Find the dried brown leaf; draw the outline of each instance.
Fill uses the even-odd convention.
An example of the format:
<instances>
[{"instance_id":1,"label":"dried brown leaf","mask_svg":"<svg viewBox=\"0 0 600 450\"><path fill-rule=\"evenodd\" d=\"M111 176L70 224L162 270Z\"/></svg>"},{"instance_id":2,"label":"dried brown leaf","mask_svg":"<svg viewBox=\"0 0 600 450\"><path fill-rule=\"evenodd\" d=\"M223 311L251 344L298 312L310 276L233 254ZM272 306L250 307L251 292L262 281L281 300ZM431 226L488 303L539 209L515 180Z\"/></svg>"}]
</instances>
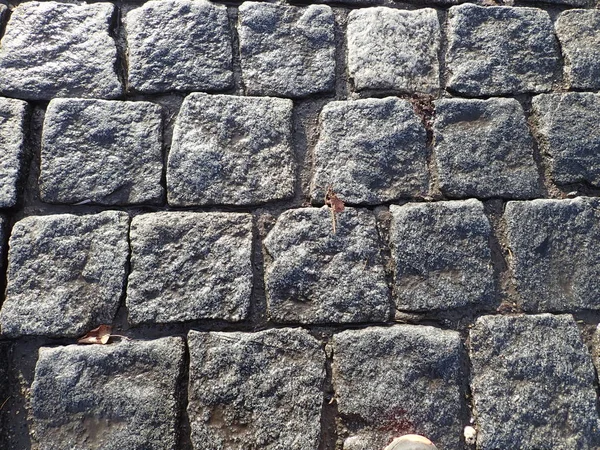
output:
<instances>
[{"instance_id":1,"label":"dried brown leaf","mask_svg":"<svg viewBox=\"0 0 600 450\"><path fill-rule=\"evenodd\" d=\"M100 326L90 331L84 336L78 340L78 344L107 344L110 340L112 328L110 325L100 325Z\"/></svg>"}]
</instances>

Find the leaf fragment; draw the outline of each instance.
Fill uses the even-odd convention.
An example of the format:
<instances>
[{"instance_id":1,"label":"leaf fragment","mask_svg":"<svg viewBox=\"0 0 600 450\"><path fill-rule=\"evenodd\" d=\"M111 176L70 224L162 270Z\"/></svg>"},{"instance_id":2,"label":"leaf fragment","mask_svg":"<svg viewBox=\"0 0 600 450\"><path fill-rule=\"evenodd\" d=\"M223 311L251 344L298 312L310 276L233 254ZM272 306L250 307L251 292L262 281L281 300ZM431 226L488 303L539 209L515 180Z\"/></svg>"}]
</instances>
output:
<instances>
[{"instance_id":1,"label":"leaf fragment","mask_svg":"<svg viewBox=\"0 0 600 450\"><path fill-rule=\"evenodd\" d=\"M90 331L84 336L78 340L78 344L107 344L110 340L112 328L110 325L101 325L96 328Z\"/></svg>"}]
</instances>

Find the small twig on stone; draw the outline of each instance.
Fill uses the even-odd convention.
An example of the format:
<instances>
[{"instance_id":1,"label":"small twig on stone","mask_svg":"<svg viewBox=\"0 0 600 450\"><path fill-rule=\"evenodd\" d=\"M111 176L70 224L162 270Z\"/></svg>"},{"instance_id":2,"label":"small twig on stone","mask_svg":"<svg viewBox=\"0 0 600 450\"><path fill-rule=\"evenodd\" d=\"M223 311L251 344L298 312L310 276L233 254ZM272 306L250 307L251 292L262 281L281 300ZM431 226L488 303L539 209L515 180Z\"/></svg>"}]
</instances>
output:
<instances>
[{"instance_id":1,"label":"small twig on stone","mask_svg":"<svg viewBox=\"0 0 600 450\"><path fill-rule=\"evenodd\" d=\"M336 234L336 213L342 212L345 206L344 202L338 198L336 194L333 190L332 186L329 186L327 192L325 196L325 204L330 207L332 218L332 226L333 234Z\"/></svg>"},{"instance_id":2,"label":"small twig on stone","mask_svg":"<svg viewBox=\"0 0 600 450\"><path fill-rule=\"evenodd\" d=\"M10 396L6 398L4 402L0 405L0 410L4 409L3 408L10 398Z\"/></svg>"}]
</instances>

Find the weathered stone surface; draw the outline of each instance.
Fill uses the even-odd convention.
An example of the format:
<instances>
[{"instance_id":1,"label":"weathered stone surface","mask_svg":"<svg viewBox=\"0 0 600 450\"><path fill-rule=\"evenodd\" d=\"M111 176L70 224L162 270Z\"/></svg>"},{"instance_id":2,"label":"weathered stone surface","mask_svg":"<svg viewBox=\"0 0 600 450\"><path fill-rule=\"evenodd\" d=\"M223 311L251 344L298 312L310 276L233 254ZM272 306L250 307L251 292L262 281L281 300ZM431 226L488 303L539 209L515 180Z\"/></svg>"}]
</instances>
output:
<instances>
[{"instance_id":1,"label":"weathered stone surface","mask_svg":"<svg viewBox=\"0 0 600 450\"><path fill-rule=\"evenodd\" d=\"M6 256L5 253L7 249L8 229L8 222L7 217L0 215L0 270L3 271L4 267L4 261Z\"/></svg>"},{"instance_id":2,"label":"weathered stone surface","mask_svg":"<svg viewBox=\"0 0 600 450\"><path fill-rule=\"evenodd\" d=\"M308 332L300 329L273 329L255 333L203 333L191 331L188 336L190 355L190 375L188 413L191 425L193 447L198 450L224 448L315 450L319 447L321 409L323 402L323 387L325 379L325 355L318 341L311 337Z\"/></svg>"},{"instance_id":3,"label":"weathered stone surface","mask_svg":"<svg viewBox=\"0 0 600 450\"><path fill-rule=\"evenodd\" d=\"M554 76L559 64L559 52L550 16L547 12L536 8L512 7L483 7L471 4L450 7L449 14L449 40L446 61L450 75L448 82L448 88L462 94L474 96L483 96L532 92L543 92L551 89Z\"/></svg>"},{"instance_id":4,"label":"weathered stone surface","mask_svg":"<svg viewBox=\"0 0 600 450\"><path fill-rule=\"evenodd\" d=\"M151 93L170 91L219 90L230 88L233 82L231 37L226 7L201 0L162 0L148 2L128 13L124 21L127 35L128 51L128 87L138 92Z\"/></svg>"},{"instance_id":5,"label":"weathered stone surface","mask_svg":"<svg viewBox=\"0 0 600 450\"><path fill-rule=\"evenodd\" d=\"M549 157L552 180L558 184L584 182L600 188L600 95L591 93L579 93L573 92L561 94L547 94L534 97L532 103L534 116L537 122L537 130L541 137L541 148Z\"/></svg>"},{"instance_id":6,"label":"weathered stone surface","mask_svg":"<svg viewBox=\"0 0 600 450\"><path fill-rule=\"evenodd\" d=\"M22 165L25 154L25 124L29 109L27 103L19 100L4 98L0 98L0 208L12 207L16 205L18 200L18 188L19 183L22 178L23 164Z\"/></svg>"},{"instance_id":7,"label":"weathered stone surface","mask_svg":"<svg viewBox=\"0 0 600 450\"><path fill-rule=\"evenodd\" d=\"M267 256L265 274L265 282L269 316L275 322L324 323L384 321L388 319L390 306L389 290L385 280L380 251L380 243L374 217L371 211L349 208L336 215L336 233L332 229L332 216L328 207L318 208L301 208L284 212L264 241Z\"/></svg>"},{"instance_id":8,"label":"weathered stone surface","mask_svg":"<svg viewBox=\"0 0 600 450\"><path fill-rule=\"evenodd\" d=\"M314 151L314 174L311 187L311 195L314 200L322 202L329 186L333 186L340 197L346 202L357 204L375 204L413 196L426 195L428 188L428 180L426 144L426 131L409 102L392 97L384 99L373 99L333 102L326 105L320 115L321 129L319 139Z\"/></svg>"},{"instance_id":9,"label":"weathered stone surface","mask_svg":"<svg viewBox=\"0 0 600 450\"><path fill-rule=\"evenodd\" d=\"M247 95L269 95L289 97L301 97L317 93L328 92L334 90L335 68L335 45L334 34L335 24L333 12L329 6L321 5L313 5L303 8L293 6L256 2L244 2L239 8L239 32L242 75Z\"/></svg>"},{"instance_id":10,"label":"weathered stone surface","mask_svg":"<svg viewBox=\"0 0 600 450\"><path fill-rule=\"evenodd\" d=\"M11 344L7 342L0 342L0 398L6 399L9 398L9 378L10 362ZM8 427L5 423L7 420L6 415L0 414L0 439L5 439L5 434Z\"/></svg>"},{"instance_id":11,"label":"weathered stone surface","mask_svg":"<svg viewBox=\"0 0 600 450\"><path fill-rule=\"evenodd\" d=\"M530 198L539 194L538 173L533 156L533 142L521 105L514 99L495 98L487 100L443 99L435 102L436 118L434 124L435 157L437 164L440 189L446 195L453 198L478 197Z\"/></svg>"},{"instance_id":12,"label":"weathered stone surface","mask_svg":"<svg viewBox=\"0 0 600 450\"><path fill-rule=\"evenodd\" d=\"M332 371L338 409L350 432L350 437L344 444L344 450L380 450L396 436L409 433L417 433L425 435L442 448L455 449L462 448L461 441L463 426L461 419L465 410L462 367L465 357L459 333L426 326L398 325L385 328L375 327L359 330L349 330L334 335L333 342L334 351Z\"/></svg>"},{"instance_id":13,"label":"weathered stone surface","mask_svg":"<svg viewBox=\"0 0 600 450\"><path fill-rule=\"evenodd\" d=\"M395 275L394 279L396 306L398 310L415 311L443 310L467 306L479 308L488 306L495 296L495 285L489 243L491 228L484 212L482 203L473 199L463 201L454 201L430 203L414 203L401 206L391 205L390 210L392 217L390 236Z\"/></svg>"},{"instance_id":14,"label":"weathered stone surface","mask_svg":"<svg viewBox=\"0 0 600 450\"><path fill-rule=\"evenodd\" d=\"M65 347L41 348L33 382L31 410L35 436L39 443L40 450L62 450L67 449L88 450L115 450L122 449L175 450L177 446L179 411L177 387L183 368L184 344L182 338L169 337L150 341L125 341L118 344L85 346L70 345Z\"/></svg>"},{"instance_id":15,"label":"weathered stone surface","mask_svg":"<svg viewBox=\"0 0 600 450\"><path fill-rule=\"evenodd\" d=\"M252 285L251 249L252 245L252 217L248 214L221 213L160 212L136 216L132 221L130 236L132 253L127 292L127 302L130 322L136 324L148 322L168 323L202 319L223 319L231 321L243 320L248 314Z\"/></svg>"},{"instance_id":16,"label":"weathered stone surface","mask_svg":"<svg viewBox=\"0 0 600 450\"><path fill-rule=\"evenodd\" d=\"M60 3L52 1L31 1L22 3L14 8L0 44L0 92L6 95L33 100L48 100L54 97L89 97L114 98L122 95L122 87L116 72L117 60L117 49L109 30L115 7L109 3L79 4Z\"/></svg>"},{"instance_id":17,"label":"weathered stone surface","mask_svg":"<svg viewBox=\"0 0 600 450\"><path fill-rule=\"evenodd\" d=\"M348 50L348 69L351 80L356 90L371 89L429 93L439 89L439 72L438 53L440 45L440 27L436 11L430 7L413 11L400 10L383 7L376 7L350 11L347 30Z\"/></svg>"},{"instance_id":18,"label":"weathered stone surface","mask_svg":"<svg viewBox=\"0 0 600 450\"><path fill-rule=\"evenodd\" d=\"M598 418L596 409L595 374L590 355L583 343L576 323L571 316L555 316L544 314L535 316L485 316L479 319L470 332L470 348L472 367L472 382L471 387L477 420L477 448L484 450L500 449L547 450L593 449L598 448Z\"/></svg>"},{"instance_id":19,"label":"weathered stone surface","mask_svg":"<svg viewBox=\"0 0 600 450\"><path fill-rule=\"evenodd\" d=\"M597 199L585 198L577 198L572 200L536 200L529 202L509 202L506 207L505 217L507 224L508 241L512 256L510 264L524 311L545 311L568 312L590 309L600 310L600 204Z\"/></svg>"},{"instance_id":20,"label":"weathered stone surface","mask_svg":"<svg viewBox=\"0 0 600 450\"><path fill-rule=\"evenodd\" d=\"M55 99L50 102L47 109L42 137L41 162L39 182L41 200L46 202L59 203L75 203L88 200L95 203L113 205L160 202L163 197L163 189L160 183L162 175L162 128L161 107L150 102L130 102L84 99Z\"/></svg>"},{"instance_id":21,"label":"weathered stone surface","mask_svg":"<svg viewBox=\"0 0 600 450\"><path fill-rule=\"evenodd\" d=\"M176 121L172 145L168 159L167 176L168 204L180 206L221 204L244 205L257 204L291 197L294 192L295 169L294 154L291 142L292 130L292 101L284 99L230 96L195 93L186 97Z\"/></svg>"},{"instance_id":22,"label":"weathered stone surface","mask_svg":"<svg viewBox=\"0 0 600 450\"><path fill-rule=\"evenodd\" d=\"M77 216L70 214L26 217L15 224L10 235L6 298L0 312L1 333L10 337L26 335L77 336L101 324L111 323L120 301L126 274L126 265L129 248L127 240L128 216L124 212L108 211L93 215Z\"/></svg>"}]
</instances>

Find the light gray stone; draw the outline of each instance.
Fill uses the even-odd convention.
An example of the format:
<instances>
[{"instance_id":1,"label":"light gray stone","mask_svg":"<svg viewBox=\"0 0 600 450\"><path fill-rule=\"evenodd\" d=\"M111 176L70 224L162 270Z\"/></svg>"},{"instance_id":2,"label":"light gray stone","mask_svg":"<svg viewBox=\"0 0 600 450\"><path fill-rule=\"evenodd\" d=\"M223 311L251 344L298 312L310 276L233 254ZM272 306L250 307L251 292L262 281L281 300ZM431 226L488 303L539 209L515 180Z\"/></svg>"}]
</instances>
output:
<instances>
[{"instance_id":1,"label":"light gray stone","mask_svg":"<svg viewBox=\"0 0 600 450\"><path fill-rule=\"evenodd\" d=\"M328 207L318 208L303 208L286 211L278 218L277 222L264 241L266 254L265 284L269 316L274 322L332 323L385 321L390 317L390 293L385 279L380 252L380 242L374 216L370 211L351 208L346 208L343 212L336 214L336 234L332 228L332 216Z\"/></svg>"},{"instance_id":2,"label":"light gray stone","mask_svg":"<svg viewBox=\"0 0 600 450\"><path fill-rule=\"evenodd\" d=\"M101 324L110 324L117 310L123 290L129 246L127 241L128 225L128 214L121 212L107 211L98 214L79 216L69 214L26 217L15 224L10 235L6 297L0 312L0 324L2 334L9 337L28 335L65 336L77 336Z\"/></svg>"},{"instance_id":3,"label":"light gray stone","mask_svg":"<svg viewBox=\"0 0 600 450\"><path fill-rule=\"evenodd\" d=\"M471 4L463 4L449 9L449 40L446 61L449 73L448 88L461 94L473 96L485 96L549 91L559 64L559 51L550 17L547 12L536 8L512 7L483 7Z\"/></svg>"},{"instance_id":4,"label":"light gray stone","mask_svg":"<svg viewBox=\"0 0 600 450\"><path fill-rule=\"evenodd\" d=\"M5 252L7 251L8 227L8 220L6 216L0 215L0 271L4 274L4 263L6 256Z\"/></svg>"},{"instance_id":5,"label":"light gray stone","mask_svg":"<svg viewBox=\"0 0 600 450\"><path fill-rule=\"evenodd\" d=\"M55 99L50 102L46 112L42 137L41 162L39 184L41 201L55 203L75 203L86 201L100 204L113 205L148 203L159 204L163 197L163 189L161 184L162 170L162 128L161 107L150 102L130 102L84 99Z\"/></svg>"},{"instance_id":6,"label":"light gray stone","mask_svg":"<svg viewBox=\"0 0 600 450\"><path fill-rule=\"evenodd\" d=\"M589 309L600 310L600 203L597 199L581 198L558 200L536 200L529 202L509 202L506 207L505 217L507 225L508 242L512 256L509 261L523 309L527 311L542 312L571 312Z\"/></svg>"},{"instance_id":7,"label":"light gray stone","mask_svg":"<svg viewBox=\"0 0 600 450\"><path fill-rule=\"evenodd\" d=\"M509 449L538 450L548 450L597 449L599 444L598 435L599 422L596 408L595 375L590 355L582 341L577 325L571 316L555 316L544 314L535 316L486 316L479 318L470 332L470 351L472 367L471 391L473 396L477 421L477 448L483 450Z\"/></svg>"},{"instance_id":8,"label":"light gray stone","mask_svg":"<svg viewBox=\"0 0 600 450\"><path fill-rule=\"evenodd\" d=\"M213 95L194 93L185 99L176 122L167 167L168 204L179 206L223 204L236 205L252 205L291 197L294 193L295 173L295 159L291 141L292 131L292 101L286 99Z\"/></svg>"},{"instance_id":9,"label":"light gray stone","mask_svg":"<svg viewBox=\"0 0 600 450\"><path fill-rule=\"evenodd\" d=\"M495 297L495 286L489 241L491 234L491 227L485 215L482 203L477 200L472 199L464 201L453 201L430 203L414 203L401 206L391 205L390 210L392 217L390 236L391 246L394 263L394 280L396 304L397 309L403 311L417 311L444 310L468 306L475 308L486 308Z\"/></svg>"},{"instance_id":10,"label":"light gray stone","mask_svg":"<svg viewBox=\"0 0 600 450\"><path fill-rule=\"evenodd\" d=\"M14 99L0 98L0 208L14 207L18 202L19 184L23 178L23 163L25 155L25 137L27 133L25 129L29 108L26 102Z\"/></svg>"},{"instance_id":11,"label":"light gray stone","mask_svg":"<svg viewBox=\"0 0 600 450\"><path fill-rule=\"evenodd\" d=\"M318 450L321 426L320 422L325 378L325 355L318 341L311 337L308 332L300 329L272 329L256 333L189 332L188 339L190 354L190 363L188 415L190 419L192 444L196 450L215 449Z\"/></svg>"},{"instance_id":12,"label":"light gray stone","mask_svg":"<svg viewBox=\"0 0 600 450\"><path fill-rule=\"evenodd\" d=\"M344 201L354 204L376 204L399 199L403 197L424 196L428 190L428 180L426 142L426 131L409 102L391 97L382 99L331 102L324 107L320 116L320 136L314 151L314 172L311 188L311 195L313 200L322 202L330 185Z\"/></svg>"},{"instance_id":13,"label":"light gray stone","mask_svg":"<svg viewBox=\"0 0 600 450\"><path fill-rule=\"evenodd\" d=\"M434 144L440 190L447 196L453 198L475 197L482 198L498 197L509 198L530 198L540 194L538 170L533 156L533 140L528 127L523 110L516 99L495 98L487 100L445 99L435 101Z\"/></svg>"},{"instance_id":14,"label":"light gray stone","mask_svg":"<svg viewBox=\"0 0 600 450\"><path fill-rule=\"evenodd\" d=\"M245 320L249 310L252 285L252 217L248 214L220 213L160 212L136 216L132 221L130 236L132 253L131 266L127 290L127 305L129 312L129 321L134 324L179 322L202 319L224 319L230 321Z\"/></svg>"},{"instance_id":15,"label":"light gray stone","mask_svg":"<svg viewBox=\"0 0 600 450\"><path fill-rule=\"evenodd\" d=\"M379 90L391 90L411 93L416 92L432 93L439 89L439 72L438 53L440 45L440 27L436 11L430 8L419 9L413 11L401 10L384 7L376 7L350 11L348 19L347 36L349 76L356 90L372 89Z\"/></svg>"},{"instance_id":16,"label":"light gray stone","mask_svg":"<svg viewBox=\"0 0 600 450\"><path fill-rule=\"evenodd\" d=\"M464 425L460 422L466 410L463 367L466 360L458 332L438 329L427 326L397 325L388 328L375 327L359 330L349 330L334 335L333 342L334 351L332 369L333 384L339 411L349 429L350 436L344 444L344 450L380 450L395 437L409 433L418 433L426 436L441 448L455 449L462 448L461 438Z\"/></svg>"},{"instance_id":17,"label":"light gray stone","mask_svg":"<svg viewBox=\"0 0 600 450\"><path fill-rule=\"evenodd\" d=\"M150 1L127 13L124 23L127 35L128 51L128 87L138 92L149 93L172 91L188 91L221 90L231 88L233 81L231 37L226 7L203 0Z\"/></svg>"},{"instance_id":18,"label":"light gray stone","mask_svg":"<svg viewBox=\"0 0 600 450\"><path fill-rule=\"evenodd\" d=\"M329 92L334 89L335 75L335 40L334 36L335 24L333 12L329 6L321 5L311 5L303 8L277 4L257 2L244 2L239 8L239 19L238 30L240 45L242 76L247 95L268 95L288 97L302 97L318 93Z\"/></svg>"},{"instance_id":19,"label":"light gray stone","mask_svg":"<svg viewBox=\"0 0 600 450\"><path fill-rule=\"evenodd\" d=\"M39 450L118 450L123 449L176 450L179 431L179 409L177 388L183 370L184 340L175 336L148 341L124 341L117 344L82 346L73 345L40 349L31 391L31 413L35 438L39 443Z\"/></svg>"},{"instance_id":20,"label":"light gray stone","mask_svg":"<svg viewBox=\"0 0 600 450\"><path fill-rule=\"evenodd\" d=\"M107 3L79 4L62 3L51 1L32 1L22 3L14 8L0 44L0 92L6 95L33 100L48 100L54 97L87 97L114 98L122 95L122 86L116 73L117 59L117 49L109 30L114 12L114 5Z\"/></svg>"}]
</instances>

